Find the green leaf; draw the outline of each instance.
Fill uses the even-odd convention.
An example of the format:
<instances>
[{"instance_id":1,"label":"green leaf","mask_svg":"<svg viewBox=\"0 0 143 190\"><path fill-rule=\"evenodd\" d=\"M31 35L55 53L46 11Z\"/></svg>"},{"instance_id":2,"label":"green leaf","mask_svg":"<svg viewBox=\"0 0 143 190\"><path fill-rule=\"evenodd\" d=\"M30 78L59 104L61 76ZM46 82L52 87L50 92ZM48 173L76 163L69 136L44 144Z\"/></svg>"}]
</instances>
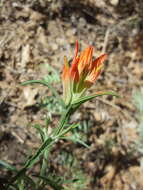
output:
<instances>
[{"instance_id":1,"label":"green leaf","mask_svg":"<svg viewBox=\"0 0 143 190\"><path fill-rule=\"evenodd\" d=\"M60 136L60 138L70 131L71 130L79 126L79 123L75 124L73 124L68 127L57 135L56 138L59 138Z\"/></svg>"},{"instance_id":2,"label":"green leaf","mask_svg":"<svg viewBox=\"0 0 143 190\"><path fill-rule=\"evenodd\" d=\"M75 101L71 104L74 106L78 106L83 103L87 101L97 97L100 96L106 95L110 95L118 97L121 97L119 95L114 92L99 92L101 93L90 95L91 96L86 96L82 98L80 98L76 101Z\"/></svg>"},{"instance_id":3,"label":"green leaf","mask_svg":"<svg viewBox=\"0 0 143 190\"><path fill-rule=\"evenodd\" d=\"M133 92L133 96L134 102L136 106L139 110L141 112L143 112L143 93L138 90L134 90Z\"/></svg>"},{"instance_id":4,"label":"green leaf","mask_svg":"<svg viewBox=\"0 0 143 190\"><path fill-rule=\"evenodd\" d=\"M65 107L65 105L63 101L54 87L49 83L47 82L49 81L41 80L28 80L30 81L26 81L20 84L23 86L30 84L36 84L34 83L40 84L46 86L50 89L52 93L57 99L62 106Z\"/></svg>"},{"instance_id":5,"label":"green leaf","mask_svg":"<svg viewBox=\"0 0 143 190\"><path fill-rule=\"evenodd\" d=\"M17 186L15 185L10 185L10 190L19 190Z\"/></svg>"},{"instance_id":6,"label":"green leaf","mask_svg":"<svg viewBox=\"0 0 143 190\"><path fill-rule=\"evenodd\" d=\"M32 127L36 128L40 135L40 136L43 143L45 139L45 135L44 132L39 124L36 124Z\"/></svg>"},{"instance_id":7,"label":"green leaf","mask_svg":"<svg viewBox=\"0 0 143 190\"><path fill-rule=\"evenodd\" d=\"M0 165L9 170L13 172L17 172L17 169L13 166L9 164L4 161L0 160Z\"/></svg>"},{"instance_id":8,"label":"green leaf","mask_svg":"<svg viewBox=\"0 0 143 190\"><path fill-rule=\"evenodd\" d=\"M74 142L74 143L78 143L82 145L87 148L89 148L89 147L85 142L78 138L74 138L76 137L73 135L69 137L63 137L60 139L70 140Z\"/></svg>"},{"instance_id":9,"label":"green leaf","mask_svg":"<svg viewBox=\"0 0 143 190\"><path fill-rule=\"evenodd\" d=\"M46 148L47 148L47 149L51 147L51 145L55 143L55 141L51 138L49 137L41 146L32 157L28 160L27 161L25 164L25 165L22 169L18 171L16 175L14 176L10 182L7 187L8 188L10 184L11 184L15 181L19 179L22 175L24 175L28 168L32 167L34 164L39 158L43 153Z\"/></svg>"},{"instance_id":10,"label":"green leaf","mask_svg":"<svg viewBox=\"0 0 143 190\"><path fill-rule=\"evenodd\" d=\"M49 73L50 71L50 74L49 74L45 77L44 78L45 81L48 81L48 83L53 83L54 82L55 83L60 82L60 75L58 71L57 73L57 70L52 67L48 64L45 65L48 70Z\"/></svg>"}]
</instances>

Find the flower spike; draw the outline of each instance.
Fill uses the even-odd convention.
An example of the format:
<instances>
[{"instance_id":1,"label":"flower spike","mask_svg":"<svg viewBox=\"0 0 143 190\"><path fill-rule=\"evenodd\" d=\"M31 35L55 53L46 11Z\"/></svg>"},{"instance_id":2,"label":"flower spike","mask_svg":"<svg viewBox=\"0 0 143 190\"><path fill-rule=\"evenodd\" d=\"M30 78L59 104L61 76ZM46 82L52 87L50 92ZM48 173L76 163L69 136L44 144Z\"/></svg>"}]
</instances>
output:
<instances>
[{"instance_id":1,"label":"flower spike","mask_svg":"<svg viewBox=\"0 0 143 190\"><path fill-rule=\"evenodd\" d=\"M107 54L103 54L93 61L92 59L93 57L93 47L91 46L87 47L84 51L83 50L79 56L78 55L78 41L76 41L75 50L75 54L70 67L70 64L68 62L66 57L64 58L64 62L65 62L63 71L62 75L63 87L64 90L63 91L64 101L66 105L72 104L72 102L73 102L84 96L85 91L93 85L97 79L101 72L101 70L103 63L105 60L107 56Z\"/></svg>"}]
</instances>

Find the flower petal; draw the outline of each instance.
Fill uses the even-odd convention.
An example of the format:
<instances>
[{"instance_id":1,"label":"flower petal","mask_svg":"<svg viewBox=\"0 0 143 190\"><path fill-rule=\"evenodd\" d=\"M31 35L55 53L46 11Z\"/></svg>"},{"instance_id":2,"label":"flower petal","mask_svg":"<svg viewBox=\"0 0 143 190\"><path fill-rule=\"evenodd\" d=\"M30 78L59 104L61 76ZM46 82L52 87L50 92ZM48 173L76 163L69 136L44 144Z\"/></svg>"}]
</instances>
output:
<instances>
[{"instance_id":1,"label":"flower petal","mask_svg":"<svg viewBox=\"0 0 143 190\"><path fill-rule=\"evenodd\" d=\"M102 65L107 56L107 54L104 54L99 57L92 63L91 72L86 78L85 82L85 86L90 87L97 79L101 72Z\"/></svg>"},{"instance_id":2,"label":"flower petal","mask_svg":"<svg viewBox=\"0 0 143 190\"><path fill-rule=\"evenodd\" d=\"M78 65L78 58L76 58L72 64L70 76L72 80L74 83L78 83L79 79Z\"/></svg>"},{"instance_id":3,"label":"flower petal","mask_svg":"<svg viewBox=\"0 0 143 190\"><path fill-rule=\"evenodd\" d=\"M79 59L78 67L79 73L85 72L88 73L88 69L90 65L92 62L93 48L94 47L90 46L87 48L83 51L82 51L80 56Z\"/></svg>"}]
</instances>

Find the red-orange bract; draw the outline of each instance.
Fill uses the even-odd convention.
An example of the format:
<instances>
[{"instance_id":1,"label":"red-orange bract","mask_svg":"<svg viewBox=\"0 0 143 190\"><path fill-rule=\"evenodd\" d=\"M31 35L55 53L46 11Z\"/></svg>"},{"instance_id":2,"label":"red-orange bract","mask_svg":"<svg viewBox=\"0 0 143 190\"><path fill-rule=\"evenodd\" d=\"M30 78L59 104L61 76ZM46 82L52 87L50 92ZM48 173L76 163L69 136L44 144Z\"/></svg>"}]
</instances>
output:
<instances>
[{"instance_id":1,"label":"red-orange bract","mask_svg":"<svg viewBox=\"0 0 143 190\"><path fill-rule=\"evenodd\" d=\"M94 84L101 72L102 65L107 56L107 54L103 54L96 59L95 60L91 60L93 59L93 47L91 46L87 47L84 51L83 50L79 56L78 53L78 42L76 42L75 53L73 60L71 64L68 63L67 57L64 58L64 66L62 75L63 89L63 96L65 104L67 105L71 103L79 98L84 95L84 92Z\"/></svg>"}]
</instances>

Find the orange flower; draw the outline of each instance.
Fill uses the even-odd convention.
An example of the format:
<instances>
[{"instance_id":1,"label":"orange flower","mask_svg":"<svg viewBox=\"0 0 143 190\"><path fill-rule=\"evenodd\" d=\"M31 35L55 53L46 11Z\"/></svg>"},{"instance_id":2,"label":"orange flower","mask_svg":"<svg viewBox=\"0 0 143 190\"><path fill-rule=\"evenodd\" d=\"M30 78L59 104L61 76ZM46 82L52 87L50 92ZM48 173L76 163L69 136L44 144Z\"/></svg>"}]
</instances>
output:
<instances>
[{"instance_id":1,"label":"orange flower","mask_svg":"<svg viewBox=\"0 0 143 190\"><path fill-rule=\"evenodd\" d=\"M63 73L62 72L63 90L64 100L66 105L70 104L71 103L75 100L83 96L84 92L94 84L101 72L102 65L107 56L107 54L103 54L93 61L92 59L93 55L93 47L91 46L87 47L84 51L83 50L79 56L78 55L78 42L76 42L75 53L75 55L71 64L71 67L70 64L68 62L66 57L65 57Z\"/></svg>"}]
</instances>

